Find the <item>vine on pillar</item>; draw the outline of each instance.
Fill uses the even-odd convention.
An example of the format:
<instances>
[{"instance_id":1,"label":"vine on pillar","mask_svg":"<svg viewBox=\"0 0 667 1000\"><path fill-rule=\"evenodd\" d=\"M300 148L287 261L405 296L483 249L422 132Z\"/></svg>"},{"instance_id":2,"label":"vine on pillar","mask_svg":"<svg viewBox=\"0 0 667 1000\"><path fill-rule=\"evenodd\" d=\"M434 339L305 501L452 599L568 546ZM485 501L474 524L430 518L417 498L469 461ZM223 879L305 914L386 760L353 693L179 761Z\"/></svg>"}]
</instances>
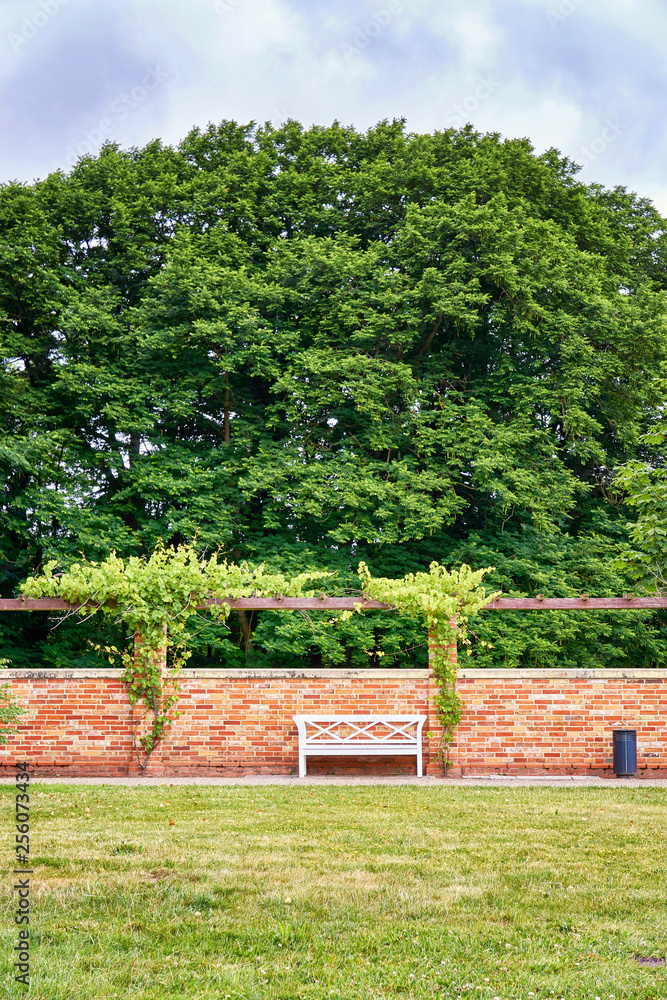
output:
<instances>
[{"instance_id":1,"label":"vine on pillar","mask_svg":"<svg viewBox=\"0 0 667 1000\"><path fill-rule=\"evenodd\" d=\"M449 623L449 640L446 646L429 629L429 668L438 693L432 699L441 728L433 758L446 775L450 766L449 751L464 706L458 694L456 685L458 672L457 643L452 637L456 632L456 620Z\"/></svg>"},{"instance_id":2,"label":"vine on pillar","mask_svg":"<svg viewBox=\"0 0 667 1000\"><path fill-rule=\"evenodd\" d=\"M171 667L167 664L168 630L166 623L163 627L163 644L156 650L145 650L145 642L139 633L134 633L134 647L132 652L124 651L120 655L123 671L121 678L126 687L131 707L140 709L137 719L133 710L133 748L144 775L151 754L164 739L176 718L181 714L175 707L179 699L181 688L178 676L180 668L187 658L187 651L180 654L172 647ZM104 651L112 662L119 652L115 648L105 646Z\"/></svg>"},{"instance_id":3,"label":"vine on pillar","mask_svg":"<svg viewBox=\"0 0 667 1000\"><path fill-rule=\"evenodd\" d=\"M438 692L434 699L437 716L444 732L436 757L446 774L448 763L448 750L461 717L463 705L456 689L457 661L449 655L449 647L456 643L470 645L467 628L468 617L482 610L497 594L487 594L481 582L489 567L473 572L467 564L450 571L436 562L431 563L428 572L410 573L401 579L373 578L366 564L361 562L358 570L364 596L388 603L402 613L421 616L428 630L433 675L438 687Z\"/></svg>"},{"instance_id":4,"label":"vine on pillar","mask_svg":"<svg viewBox=\"0 0 667 1000\"><path fill-rule=\"evenodd\" d=\"M41 577L29 578L20 590L29 597L59 597L73 605L72 613L101 611L125 622L133 635L142 637L132 651L110 647L95 647L115 665L120 665L131 705L143 710L142 718L147 724L145 733L139 735L135 726L134 751L144 774L151 755L163 741L178 714L176 707L180 695L179 672L190 655L186 645L193 632L192 621L199 608L212 598L236 599L249 596L302 595L307 582L330 576L325 572L302 573L290 579L279 573L265 573L263 565L256 567L219 561L216 555L202 559L191 545L172 549L159 545L149 558L120 559L114 552L101 563L83 561L73 564L68 571L59 575L54 574L55 562L48 562ZM206 611L221 622L229 616L229 604L208 605Z\"/></svg>"}]
</instances>

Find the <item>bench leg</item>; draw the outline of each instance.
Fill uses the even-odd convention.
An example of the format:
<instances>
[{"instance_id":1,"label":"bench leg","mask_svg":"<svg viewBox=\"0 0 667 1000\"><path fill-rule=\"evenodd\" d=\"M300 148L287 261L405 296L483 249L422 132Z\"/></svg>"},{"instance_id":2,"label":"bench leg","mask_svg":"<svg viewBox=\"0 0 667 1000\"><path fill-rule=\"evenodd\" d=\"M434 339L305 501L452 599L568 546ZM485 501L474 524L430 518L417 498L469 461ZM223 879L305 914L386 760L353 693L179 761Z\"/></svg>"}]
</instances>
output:
<instances>
[{"instance_id":1,"label":"bench leg","mask_svg":"<svg viewBox=\"0 0 667 1000\"><path fill-rule=\"evenodd\" d=\"M422 778L422 750L420 745L417 751L417 776Z\"/></svg>"},{"instance_id":2,"label":"bench leg","mask_svg":"<svg viewBox=\"0 0 667 1000\"><path fill-rule=\"evenodd\" d=\"M306 757L305 753L299 752L299 777L306 777Z\"/></svg>"}]
</instances>

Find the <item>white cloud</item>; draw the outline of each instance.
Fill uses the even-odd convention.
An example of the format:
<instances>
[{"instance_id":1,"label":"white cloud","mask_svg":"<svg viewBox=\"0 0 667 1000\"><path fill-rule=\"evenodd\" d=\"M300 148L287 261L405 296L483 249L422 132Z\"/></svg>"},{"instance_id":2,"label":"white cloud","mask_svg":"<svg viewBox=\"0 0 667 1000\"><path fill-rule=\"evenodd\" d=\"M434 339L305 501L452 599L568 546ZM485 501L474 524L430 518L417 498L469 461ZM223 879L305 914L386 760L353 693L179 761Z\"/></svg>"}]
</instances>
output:
<instances>
[{"instance_id":1,"label":"white cloud","mask_svg":"<svg viewBox=\"0 0 667 1000\"><path fill-rule=\"evenodd\" d=\"M498 38L497 32L493 30L489 21L482 11L469 9L455 16L451 24L451 28L457 39L460 52L465 61L474 65L485 64L492 58Z\"/></svg>"},{"instance_id":2,"label":"white cloud","mask_svg":"<svg viewBox=\"0 0 667 1000\"><path fill-rule=\"evenodd\" d=\"M581 109L565 99L554 96L532 95L525 92L516 95L517 99L502 111L496 105L483 111L482 126L490 129L492 121L501 118L503 123L502 131L505 137L528 137L539 152L552 147L565 151L573 150L581 144L582 132L584 122ZM508 95L504 92L505 100Z\"/></svg>"},{"instance_id":3,"label":"white cloud","mask_svg":"<svg viewBox=\"0 0 667 1000\"><path fill-rule=\"evenodd\" d=\"M422 132L471 121L478 130L530 138L538 151L554 145L573 158L595 144L596 155L586 155L584 178L631 187L665 201L665 189L660 173L666 146L662 121L667 59L667 6L660 0L467 0L464 5L434 0L206 0L116 0L112 6L95 0L6 0L0 6L0 87L4 101L0 122L4 143L0 155L0 177L44 175L71 148L100 132L100 122L112 118L112 138L124 145L141 144L157 136L176 143L193 126L230 117L240 121L297 118L306 125L337 120L364 129L382 118L406 117L409 129ZM124 115L110 111L158 65L167 77ZM624 120L623 133L610 138L608 121ZM25 44L10 44L10 34L28 30ZM561 19L550 25L548 15L555 10Z\"/></svg>"}]
</instances>

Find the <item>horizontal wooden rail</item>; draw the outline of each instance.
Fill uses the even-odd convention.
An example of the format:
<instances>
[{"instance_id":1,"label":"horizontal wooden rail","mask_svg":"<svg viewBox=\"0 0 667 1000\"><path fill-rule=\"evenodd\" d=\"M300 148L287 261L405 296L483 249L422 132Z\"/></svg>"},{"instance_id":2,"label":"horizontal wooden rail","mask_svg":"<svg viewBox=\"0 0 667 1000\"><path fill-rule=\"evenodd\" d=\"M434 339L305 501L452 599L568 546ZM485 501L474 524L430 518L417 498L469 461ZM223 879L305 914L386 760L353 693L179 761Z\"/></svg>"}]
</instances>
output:
<instances>
[{"instance_id":1,"label":"horizontal wooden rail","mask_svg":"<svg viewBox=\"0 0 667 1000\"><path fill-rule=\"evenodd\" d=\"M490 602L484 610L612 610L619 609L626 610L667 608L667 595L657 596L641 596L627 595L623 597L601 598L586 597L572 598L518 598L502 597Z\"/></svg>"},{"instance_id":2,"label":"horizontal wooden rail","mask_svg":"<svg viewBox=\"0 0 667 1000\"><path fill-rule=\"evenodd\" d=\"M501 597L488 603L486 610L634 610L667 608L667 595L645 596L626 595L622 597L602 598L521 598ZM358 597L249 597L238 599L217 598L207 601L201 607L225 603L232 609L267 610L354 610L359 606L364 610L380 609L393 610L393 605L373 600L364 600ZM0 611L93 611L98 606L91 602L83 605L72 604L57 598L27 598L0 599Z\"/></svg>"},{"instance_id":3,"label":"horizontal wooden rail","mask_svg":"<svg viewBox=\"0 0 667 1000\"><path fill-rule=\"evenodd\" d=\"M0 599L0 611L35 611L58 610L74 610L80 607L85 609L85 605L74 605L57 598L18 598L16 599Z\"/></svg>"},{"instance_id":4,"label":"horizontal wooden rail","mask_svg":"<svg viewBox=\"0 0 667 1000\"><path fill-rule=\"evenodd\" d=\"M364 600L359 597L340 598L326 597L250 597L238 599L217 598L206 601L201 607L226 603L231 609L280 610L354 610L359 604L364 609L391 609L392 605L373 600ZM99 605L91 602L81 605L72 604L57 598L17 598L15 599L0 599L0 611L15 611L86 610L91 611Z\"/></svg>"},{"instance_id":5,"label":"horizontal wooden rail","mask_svg":"<svg viewBox=\"0 0 667 1000\"><path fill-rule=\"evenodd\" d=\"M233 609L262 609L285 610L353 610L359 605L364 609L393 609L392 605L374 600L365 600L360 597L346 597L342 598L326 597L322 598L288 597L251 597L234 600L220 598L207 601L207 605L227 603Z\"/></svg>"}]
</instances>

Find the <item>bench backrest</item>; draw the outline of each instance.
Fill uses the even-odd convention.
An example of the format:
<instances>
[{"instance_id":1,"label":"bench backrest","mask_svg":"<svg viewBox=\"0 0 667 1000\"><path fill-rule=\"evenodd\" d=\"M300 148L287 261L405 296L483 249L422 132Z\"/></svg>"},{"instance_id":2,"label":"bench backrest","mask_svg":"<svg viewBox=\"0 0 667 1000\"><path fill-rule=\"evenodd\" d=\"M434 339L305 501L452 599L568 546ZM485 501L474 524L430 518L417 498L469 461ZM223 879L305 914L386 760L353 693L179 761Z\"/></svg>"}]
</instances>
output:
<instances>
[{"instance_id":1,"label":"bench backrest","mask_svg":"<svg viewBox=\"0 0 667 1000\"><path fill-rule=\"evenodd\" d=\"M327 744L382 744L415 746L419 742L422 727L427 717L423 715L354 715L341 716L325 715L310 716L300 715L294 717L298 728L300 740L308 746Z\"/></svg>"}]
</instances>

